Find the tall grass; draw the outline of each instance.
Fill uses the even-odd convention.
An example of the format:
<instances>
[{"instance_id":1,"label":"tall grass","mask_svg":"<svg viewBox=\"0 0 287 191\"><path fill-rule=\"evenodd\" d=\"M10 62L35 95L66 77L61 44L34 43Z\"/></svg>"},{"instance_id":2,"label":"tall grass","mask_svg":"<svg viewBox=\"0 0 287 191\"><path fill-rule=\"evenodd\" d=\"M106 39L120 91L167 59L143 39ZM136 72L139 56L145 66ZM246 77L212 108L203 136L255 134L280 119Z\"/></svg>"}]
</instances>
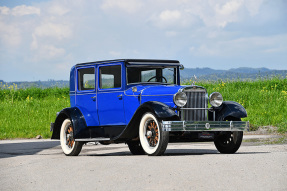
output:
<instances>
[{"instance_id":1,"label":"tall grass","mask_svg":"<svg viewBox=\"0 0 287 191\"><path fill-rule=\"evenodd\" d=\"M8 86L2 84L0 87L0 139L25 138L32 138L40 135L45 138L49 138L51 134L49 130L50 126L50 122L54 121L56 117L56 113L62 109L70 106L69 97L69 88L54 88L42 89L38 88L18 89L16 85ZM274 78L270 80L242 81L229 81L207 82L198 82L197 85L200 85L206 88L209 94L215 91L222 93L224 100L236 101L241 104L247 109L248 117L244 119L249 121L253 130L260 126L277 126L279 132L287 132L287 79Z\"/></svg>"},{"instance_id":2,"label":"tall grass","mask_svg":"<svg viewBox=\"0 0 287 191\"><path fill-rule=\"evenodd\" d=\"M38 88L18 89L16 85L5 87L4 84L0 90L0 139L25 138L32 138L40 135L45 138L49 138L51 135L50 130L49 132L50 122L54 121L56 117L56 113L62 109L70 105L68 94L69 94L69 88L54 88L42 89Z\"/></svg>"}]
</instances>

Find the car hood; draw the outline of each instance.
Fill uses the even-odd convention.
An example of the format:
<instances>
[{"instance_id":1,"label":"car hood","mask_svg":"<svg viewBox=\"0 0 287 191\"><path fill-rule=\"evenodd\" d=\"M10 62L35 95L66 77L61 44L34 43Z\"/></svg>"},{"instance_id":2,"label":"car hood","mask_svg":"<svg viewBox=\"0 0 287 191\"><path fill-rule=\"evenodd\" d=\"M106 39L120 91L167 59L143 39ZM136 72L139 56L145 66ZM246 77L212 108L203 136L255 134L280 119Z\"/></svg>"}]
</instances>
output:
<instances>
[{"instance_id":1,"label":"car hood","mask_svg":"<svg viewBox=\"0 0 287 191\"><path fill-rule=\"evenodd\" d=\"M159 85L155 86L148 86L141 91L141 95L145 96L152 95L150 96L161 95L172 95L178 92L178 90L182 88L182 86L174 85Z\"/></svg>"},{"instance_id":2,"label":"car hood","mask_svg":"<svg viewBox=\"0 0 287 191\"><path fill-rule=\"evenodd\" d=\"M132 88L127 89L125 92L126 95L141 95L145 96L164 95L172 95L179 91L178 90L182 88L184 86L172 85L136 85L138 86L133 86L137 88L137 92L133 92L132 89Z\"/></svg>"}]
</instances>

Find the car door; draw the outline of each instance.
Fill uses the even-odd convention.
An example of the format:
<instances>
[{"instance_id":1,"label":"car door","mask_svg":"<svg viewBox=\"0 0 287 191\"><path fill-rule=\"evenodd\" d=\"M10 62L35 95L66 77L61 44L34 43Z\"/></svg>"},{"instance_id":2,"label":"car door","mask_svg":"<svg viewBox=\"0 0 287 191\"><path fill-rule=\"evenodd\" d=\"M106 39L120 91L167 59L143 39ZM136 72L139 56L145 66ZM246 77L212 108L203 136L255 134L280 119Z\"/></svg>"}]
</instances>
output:
<instances>
[{"instance_id":1,"label":"car door","mask_svg":"<svg viewBox=\"0 0 287 191\"><path fill-rule=\"evenodd\" d=\"M96 67L94 66L87 66L83 67L78 67L77 70L77 82L76 86L77 86L75 102L76 102L76 106L80 109L84 117L87 124L87 126L98 126L99 124L98 116L97 111L97 104L96 83L96 76L95 71L96 73Z\"/></svg>"},{"instance_id":2,"label":"car door","mask_svg":"<svg viewBox=\"0 0 287 191\"><path fill-rule=\"evenodd\" d=\"M98 70L98 93L97 97L99 121L101 126L111 126L120 125L118 126L126 125L124 109L124 104L123 99L124 91L122 79L122 66L120 62L116 64L104 65L99 65Z\"/></svg>"}]
</instances>

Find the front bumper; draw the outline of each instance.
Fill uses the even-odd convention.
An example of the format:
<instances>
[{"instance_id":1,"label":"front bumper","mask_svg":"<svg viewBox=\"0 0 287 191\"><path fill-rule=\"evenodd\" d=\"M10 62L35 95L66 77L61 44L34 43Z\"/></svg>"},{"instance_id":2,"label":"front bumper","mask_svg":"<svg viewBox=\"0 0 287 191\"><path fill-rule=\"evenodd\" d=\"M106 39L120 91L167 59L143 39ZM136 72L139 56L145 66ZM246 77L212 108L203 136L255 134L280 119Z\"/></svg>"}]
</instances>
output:
<instances>
[{"instance_id":1,"label":"front bumper","mask_svg":"<svg viewBox=\"0 0 287 191\"><path fill-rule=\"evenodd\" d=\"M192 121L162 121L162 125L163 131L248 131L249 129L249 122L241 121Z\"/></svg>"}]
</instances>

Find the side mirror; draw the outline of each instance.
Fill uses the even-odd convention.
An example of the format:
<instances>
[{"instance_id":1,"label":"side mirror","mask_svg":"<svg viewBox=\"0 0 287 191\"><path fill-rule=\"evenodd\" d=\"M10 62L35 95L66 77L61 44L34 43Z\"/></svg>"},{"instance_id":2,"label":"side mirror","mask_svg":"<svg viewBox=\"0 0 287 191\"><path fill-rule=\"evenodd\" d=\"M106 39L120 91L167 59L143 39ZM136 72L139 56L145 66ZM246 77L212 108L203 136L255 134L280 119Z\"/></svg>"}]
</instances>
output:
<instances>
[{"instance_id":1,"label":"side mirror","mask_svg":"<svg viewBox=\"0 0 287 191\"><path fill-rule=\"evenodd\" d=\"M180 70L184 70L184 66L181 64L179 67Z\"/></svg>"}]
</instances>

